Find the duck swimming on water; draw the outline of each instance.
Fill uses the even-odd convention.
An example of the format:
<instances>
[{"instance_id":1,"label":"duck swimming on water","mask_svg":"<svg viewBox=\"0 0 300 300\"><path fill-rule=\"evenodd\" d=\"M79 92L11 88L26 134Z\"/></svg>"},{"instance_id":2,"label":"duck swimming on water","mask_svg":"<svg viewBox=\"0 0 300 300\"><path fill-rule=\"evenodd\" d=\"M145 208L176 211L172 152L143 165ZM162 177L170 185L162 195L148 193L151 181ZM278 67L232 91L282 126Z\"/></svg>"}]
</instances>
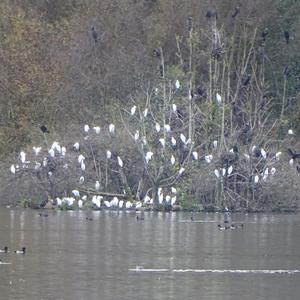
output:
<instances>
[{"instance_id":1,"label":"duck swimming on water","mask_svg":"<svg viewBox=\"0 0 300 300\"><path fill-rule=\"evenodd\" d=\"M19 254L25 254L26 250L25 246L24 248L23 246L21 250L15 250L14 253Z\"/></svg>"}]
</instances>

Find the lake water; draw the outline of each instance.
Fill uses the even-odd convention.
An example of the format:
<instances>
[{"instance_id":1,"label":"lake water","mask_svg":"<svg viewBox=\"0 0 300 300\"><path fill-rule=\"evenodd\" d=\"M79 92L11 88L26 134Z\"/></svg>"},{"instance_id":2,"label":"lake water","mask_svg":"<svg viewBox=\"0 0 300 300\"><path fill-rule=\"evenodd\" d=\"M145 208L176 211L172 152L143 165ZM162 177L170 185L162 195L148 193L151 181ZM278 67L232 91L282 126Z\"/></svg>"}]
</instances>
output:
<instances>
[{"instance_id":1,"label":"lake water","mask_svg":"<svg viewBox=\"0 0 300 300\"><path fill-rule=\"evenodd\" d=\"M49 217L40 217L37 211L0 209L0 248L7 246L13 250L26 246L26 255L18 255L14 253L0 254L1 261L11 264L0 264L0 299L89 299L114 300L185 299L243 300L266 299L279 300L300 299L300 252L300 215L232 214L233 222L244 222L244 229L228 230L219 230L216 225L223 220L223 214L195 214L195 222L189 221L190 213L145 213L143 221L136 220L136 213L98 212L49 212ZM86 220L86 216L94 220Z\"/></svg>"}]
</instances>

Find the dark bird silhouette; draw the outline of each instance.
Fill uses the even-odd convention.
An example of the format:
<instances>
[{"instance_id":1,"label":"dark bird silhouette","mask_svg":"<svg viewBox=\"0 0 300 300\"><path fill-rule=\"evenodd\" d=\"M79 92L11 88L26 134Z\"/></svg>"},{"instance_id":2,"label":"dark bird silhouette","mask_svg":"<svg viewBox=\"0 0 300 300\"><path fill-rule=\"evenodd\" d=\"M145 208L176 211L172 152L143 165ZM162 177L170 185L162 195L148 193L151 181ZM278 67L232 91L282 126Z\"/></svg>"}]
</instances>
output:
<instances>
[{"instance_id":1,"label":"dark bird silhouette","mask_svg":"<svg viewBox=\"0 0 300 300\"><path fill-rule=\"evenodd\" d=\"M300 173L300 166L299 163L296 167L298 173Z\"/></svg>"},{"instance_id":2,"label":"dark bird silhouette","mask_svg":"<svg viewBox=\"0 0 300 300\"><path fill-rule=\"evenodd\" d=\"M159 58L161 55L160 50L158 49L153 49L152 54L153 57L155 57Z\"/></svg>"},{"instance_id":3,"label":"dark bird silhouette","mask_svg":"<svg viewBox=\"0 0 300 300\"><path fill-rule=\"evenodd\" d=\"M50 133L50 132L46 126L45 125L41 125L43 126L40 126L41 131L45 134L46 133Z\"/></svg>"},{"instance_id":4,"label":"dark bird silhouette","mask_svg":"<svg viewBox=\"0 0 300 300\"><path fill-rule=\"evenodd\" d=\"M261 34L263 42L267 41L266 40L266 38L269 33L269 32L268 28L265 28Z\"/></svg>"},{"instance_id":5,"label":"dark bird silhouette","mask_svg":"<svg viewBox=\"0 0 300 300\"><path fill-rule=\"evenodd\" d=\"M0 249L0 253L8 253L8 247L6 246L2 249Z\"/></svg>"},{"instance_id":6,"label":"dark bird silhouette","mask_svg":"<svg viewBox=\"0 0 300 300\"><path fill-rule=\"evenodd\" d=\"M93 221L93 218L89 217L86 217L86 220L91 221Z\"/></svg>"},{"instance_id":7,"label":"dark bird silhouette","mask_svg":"<svg viewBox=\"0 0 300 300\"><path fill-rule=\"evenodd\" d=\"M136 216L136 220L144 220L144 217L140 216Z\"/></svg>"},{"instance_id":8,"label":"dark bird silhouette","mask_svg":"<svg viewBox=\"0 0 300 300\"><path fill-rule=\"evenodd\" d=\"M42 217L48 217L48 214L46 213L39 213L39 216Z\"/></svg>"},{"instance_id":9,"label":"dark bird silhouette","mask_svg":"<svg viewBox=\"0 0 300 300\"><path fill-rule=\"evenodd\" d=\"M294 151L290 148L287 149L289 154L292 158L292 159L296 159L300 157L300 153L298 153Z\"/></svg>"},{"instance_id":10,"label":"dark bird silhouette","mask_svg":"<svg viewBox=\"0 0 300 300\"><path fill-rule=\"evenodd\" d=\"M193 19L190 15L187 20L188 30L191 31L193 27Z\"/></svg>"},{"instance_id":11,"label":"dark bird silhouette","mask_svg":"<svg viewBox=\"0 0 300 300\"><path fill-rule=\"evenodd\" d=\"M247 75L243 78L242 82L243 86L247 86L250 82L251 78L251 75Z\"/></svg>"},{"instance_id":12,"label":"dark bird silhouette","mask_svg":"<svg viewBox=\"0 0 300 300\"><path fill-rule=\"evenodd\" d=\"M238 15L240 11L239 7L235 7L235 9L231 16L233 18L234 18Z\"/></svg>"},{"instance_id":13,"label":"dark bird silhouette","mask_svg":"<svg viewBox=\"0 0 300 300\"><path fill-rule=\"evenodd\" d=\"M92 26L91 29L91 34L95 42L95 44L98 40L98 36L97 31L96 31L94 26Z\"/></svg>"},{"instance_id":14,"label":"dark bird silhouette","mask_svg":"<svg viewBox=\"0 0 300 300\"><path fill-rule=\"evenodd\" d=\"M290 44L289 43L290 36L289 31L284 31L284 35L286 42L286 44Z\"/></svg>"},{"instance_id":15,"label":"dark bird silhouette","mask_svg":"<svg viewBox=\"0 0 300 300\"><path fill-rule=\"evenodd\" d=\"M211 19L209 18L214 18L218 19L217 11L212 9L213 10L208 10L205 16L206 18Z\"/></svg>"},{"instance_id":16,"label":"dark bird silhouette","mask_svg":"<svg viewBox=\"0 0 300 300\"><path fill-rule=\"evenodd\" d=\"M164 70L163 65L160 65L160 76L163 77L164 77Z\"/></svg>"}]
</instances>

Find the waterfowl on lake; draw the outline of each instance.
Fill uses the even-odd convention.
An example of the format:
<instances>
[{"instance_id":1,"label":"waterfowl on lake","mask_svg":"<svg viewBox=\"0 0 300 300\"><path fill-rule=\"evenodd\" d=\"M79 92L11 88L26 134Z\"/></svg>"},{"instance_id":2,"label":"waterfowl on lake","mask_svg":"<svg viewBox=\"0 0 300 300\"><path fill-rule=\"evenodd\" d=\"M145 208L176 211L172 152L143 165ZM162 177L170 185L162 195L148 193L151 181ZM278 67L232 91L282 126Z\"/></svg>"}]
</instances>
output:
<instances>
[{"instance_id":1,"label":"waterfowl on lake","mask_svg":"<svg viewBox=\"0 0 300 300\"><path fill-rule=\"evenodd\" d=\"M232 224L230 227L230 229L243 229L244 228L244 224L243 223L241 224Z\"/></svg>"},{"instance_id":2,"label":"waterfowl on lake","mask_svg":"<svg viewBox=\"0 0 300 300\"><path fill-rule=\"evenodd\" d=\"M23 246L21 250L15 250L14 253L19 254L25 254L26 250L25 246L24 248Z\"/></svg>"},{"instance_id":3,"label":"waterfowl on lake","mask_svg":"<svg viewBox=\"0 0 300 300\"><path fill-rule=\"evenodd\" d=\"M230 226L223 226L220 224L218 224L218 226L219 230L223 230L230 229Z\"/></svg>"},{"instance_id":4,"label":"waterfowl on lake","mask_svg":"<svg viewBox=\"0 0 300 300\"><path fill-rule=\"evenodd\" d=\"M8 247L6 246L2 249L0 249L0 253L8 253Z\"/></svg>"},{"instance_id":5,"label":"waterfowl on lake","mask_svg":"<svg viewBox=\"0 0 300 300\"><path fill-rule=\"evenodd\" d=\"M48 217L48 214L46 213L39 213L39 216L42 217Z\"/></svg>"},{"instance_id":6,"label":"waterfowl on lake","mask_svg":"<svg viewBox=\"0 0 300 300\"><path fill-rule=\"evenodd\" d=\"M93 218L89 217L86 217L86 220L91 221L93 221Z\"/></svg>"},{"instance_id":7,"label":"waterfowl on lake","mask_svg":"<svg viewBox=\"0 0 300 300\"><path fill-rule=\"evenodd\" d=\"M136 216L136 219L139 220L144 220L144 217L140 216Z\"/></svg>"}]
</instances>

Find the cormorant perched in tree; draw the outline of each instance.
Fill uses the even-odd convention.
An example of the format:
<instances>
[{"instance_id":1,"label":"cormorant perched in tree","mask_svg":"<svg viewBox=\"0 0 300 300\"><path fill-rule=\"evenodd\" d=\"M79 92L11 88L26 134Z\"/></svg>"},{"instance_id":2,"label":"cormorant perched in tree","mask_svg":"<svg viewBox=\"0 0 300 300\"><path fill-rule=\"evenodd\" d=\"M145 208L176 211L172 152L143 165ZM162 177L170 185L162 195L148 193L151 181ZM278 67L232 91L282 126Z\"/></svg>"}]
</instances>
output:
<instances>
[{"instance_id":1,"label":"cormorant perched in tree","mask_svg":"<svg viewBox=\"0 0 300 300\"><path fill-rule=\"evenodd\" d=\"M266 36L267 36L269 32L268 28L265 28L261 34L261 35L264 43L266 40Z\"/></svg>"},{"instance_id":2,"label":"cormorant perched in tree","mask_svg":"<svg viewBox=\"0 0 300 300\"><path fill-rule=\"evenodd\" d=\"M160 65L160 76L163 77L164 77L164 70L163 65Z\"/></svg>"},{"instance_id":3,"label":"cormorant perched in tree","mask_svg":"<svg viewBox=\"0 0 300 300\"><path fill-rule=\"evenodd\" d=\"M160 51L159 49L154 49L152 52L152 56L156 57L160 57L161 56Z\"/></svg>"},{"instance_id":4,"label":"cormorant perched in tree","mask_svg":"<svg viewBox=\"0 0 300 300\"><path fill-rule=\"evenodd\" d=\"M251 79L251 75L248 75L244 76L244 77L242 81L243 86L247 86L249 83Z\"/></svg>"},{"instance_id":5,"label":"cormorant perched in tree","mask_svg":"<svg viewBox=\"0 0 300 300\"><path fill-rule=\"evenodd\" d=\"M240 11L239 7L235 7L235 9L231 16L233 18L235 18L237 16Z\"/></svg>"},{"instance_id":6,"label":"cormorant perched in tree","mask_svg":"<svg viewBox=\"0 0 300 300\"><path fill-rule=\"evenodd\" d=\"M211 9L213 10L208 10L205 16L205 17L209 19L215 17L217 19L218 19L217 12L218 11Z\"/></svg>"},{"instance_id":7,"label":"cormorant perched in tree","mask_svg":"<svg viewBox=\"0 0 300 300\"><path fill-rule=\"evenodd\" d=\"M46 126L45 125L41 125L43 126L40 126L41 131L45 134L46 133L50 133L50 132Z\"/></svg>"},{"instance_id":8,"label":"cormorant perched in tree","mask_svg":"<svg viewBox=\"0 0 300 300\"><path fill-rule=\"evenodd\" d=\"M300 153L298 153L294 151L290 148L286 149L288 150L289 155L291 155L292 159L300 158Z\"/></svg>"},{"instance_id":9,"label":"cormorant perched in tree","mask_svg":"<svg viewBox=\"0 0 300 300\"><path fill-rule=\"evenodd\" d=\"M98 36L98 35L96 31L94 26L91 27L91 33L93 38L96 44Z\"/></svg>"},{"instance_id":10,"label":"cormorant perched in tree","mask_svg":"<svg viewBox=\"0 0 300 300\"><path fill-rule=\"evenodd\" d=\"M286 44L290 44L289 43L290 36L289 31L284 31L284 35L286 42Z\"/></svg>"}]
</instances>

